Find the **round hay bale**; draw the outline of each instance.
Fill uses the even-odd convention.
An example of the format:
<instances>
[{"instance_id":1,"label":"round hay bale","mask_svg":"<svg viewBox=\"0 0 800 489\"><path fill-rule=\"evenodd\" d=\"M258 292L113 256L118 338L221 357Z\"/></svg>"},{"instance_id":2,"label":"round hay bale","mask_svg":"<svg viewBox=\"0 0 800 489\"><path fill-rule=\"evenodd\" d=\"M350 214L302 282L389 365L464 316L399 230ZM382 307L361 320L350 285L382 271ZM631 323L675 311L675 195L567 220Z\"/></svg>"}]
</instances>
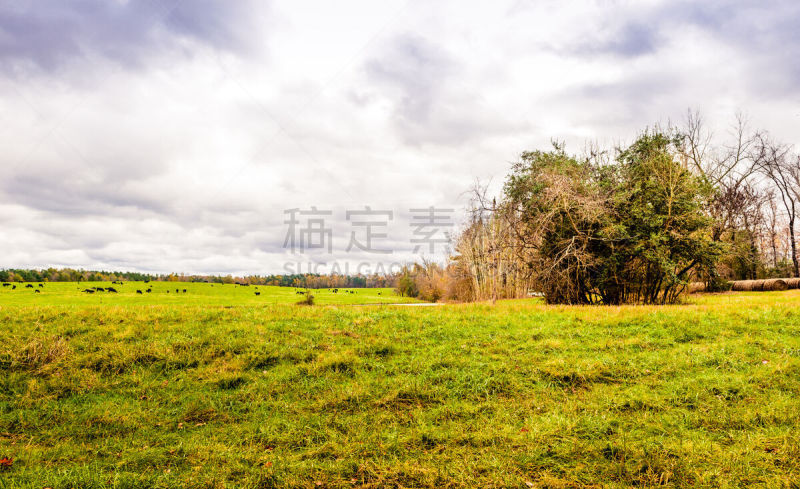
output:
<instances>
[{"instance_id":1,"label":"round hay bale","mask_svg":"<svg viewBox=\"0 0 800 489\"><path fill-rule=\"evenodd\" d=\"M787 279L783 279L787 284L789 289L799 289L800 287L800 278L789 278Z\"/></svg>"},{"instance_id":2,"label":"round hay bale","mask_svg":"<svg viewBox=\"0 0 800 489\"><path fill-rule=\"evenodd\" d=\"M702 292L704 292L706 288L706 284L703 282L692 282L688 284L687 288L687 292L690 294Z\"/></svg>"},{"instance_id":3,"label":"round hay bale","mask_svg":"<svg viewBox=\"0 0 800 489\"><path fill-rule=\"evenodd\" d=\"M766 291L783 291L788 290L789 287L787 283L784 279L768 279L761 282L763 282L761 290Z\"/></svg>"},{"instance_id":4,"label":"round hay bale","mask_svg":"<svg viewBox=\"0 0 800 489\"><path fill-rule=\"evenodd\" d=\"M739 281L735 281L731 282L731 291L755 291L755 283L758 281L752 280L741 280Z\"/></svg>"}]
</instances>

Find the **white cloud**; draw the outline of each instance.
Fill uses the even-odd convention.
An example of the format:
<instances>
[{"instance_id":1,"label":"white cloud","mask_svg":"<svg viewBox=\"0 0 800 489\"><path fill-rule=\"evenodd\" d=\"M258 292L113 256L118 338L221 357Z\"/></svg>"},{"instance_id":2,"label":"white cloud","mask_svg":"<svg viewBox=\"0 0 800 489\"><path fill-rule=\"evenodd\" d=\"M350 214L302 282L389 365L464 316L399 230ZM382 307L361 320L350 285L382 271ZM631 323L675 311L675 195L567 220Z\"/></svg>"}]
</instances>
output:
<instances>
[{"instance_id":1,"label":"white cloud","mask_svg":"<svg viewBox=\"0 0 800 489\"><path fill-rule=\"evenodd\" d=\"M552 137L566 141L577 152L586 138L610 145L655 122L680 119L689 107L700 108L714 126L725 128L737 109L751 114L753 123L794 144L800 127L800 73L796 66L798 8L789 2L738 2L735 15L724 14L722 3L585 1L579 3L510 1L496 5L482 2L302 2L242 3L228 11L226 1L187 5L155 23L143 23L139 2L104 7L89 17L61 3L0 9L0 93L0 211L2 267L66 266L190 273L280 273L286 258L284 208L333 208L338 250L324 260L375 261L379 256L343 253L351 227L343 216L347 208L391 208L396 212L389 242L399 251L390 260L411 258L407 209L432 205L447 207L460 204L475 178L501 183L510 163L522 150L545 147ZM24 37L55 29L32 44ZM18 30L21 24L33 26L29 34Z\"/></svg>"}]
</instances>

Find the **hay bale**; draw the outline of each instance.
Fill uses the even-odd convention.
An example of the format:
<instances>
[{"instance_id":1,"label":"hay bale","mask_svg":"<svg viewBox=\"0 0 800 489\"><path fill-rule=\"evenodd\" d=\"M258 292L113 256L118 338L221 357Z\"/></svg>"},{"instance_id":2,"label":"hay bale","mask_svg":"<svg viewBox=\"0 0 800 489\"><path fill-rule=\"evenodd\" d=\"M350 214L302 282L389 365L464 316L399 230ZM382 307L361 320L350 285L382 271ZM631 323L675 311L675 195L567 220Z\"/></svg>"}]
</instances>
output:
<instances>
[{"instance_id":1,"label":"hay bale","mask_svg":"<svg viewBox=\"0 0 800 489\"><path fill-rule=\"evenodd\" d=\"M800 288L800 278L794 279L789 279L775 278L777 279L747 280L735 281L731 282L731 290L736 291L782 291L787 290L790 288Z\"/></svg>"},{"instance_id":2,"label":"hay bale","mask_svg":"<svg viewBox=\"0 0 800 489\"><path fill-rule=\"evenodd\" d=\"M731 282L731 291L752 291L756 290L755 287L757 281L753 280L742 280L736 281Z\"/></svg>"},{"instance_id":3,"label":"hay bale","mask_svg":"<svg viewBox=\"0 0 800 489\"><path fill-rule=\"evenodd\" d=\"M782 279L787 283L789 289L800 289L800 278L790 278L786 279Z\"/></svg>"},{"instance_id":4,"label":"hay bale","mask_svg":"<svg viewBox=\"0 0 800 489\"><path fill-rule=\"evenodd\" d=\"M695 293L704 292L706 288L706 284L703 282L692 282L688 284L687 289L687 293L691 294Z\"/></svg>"},{"instance_id":5,"label":"hay bale","mask_svg":"<svg viewBox=\"0 0 800 489\"><path fill-rule=\"evenodd\" d=\"M788 290L789 287L787 283L784 279L768 279L761 282L763 282L761 290L766 291L783 291Z\"/></svg>"}]
</instances>

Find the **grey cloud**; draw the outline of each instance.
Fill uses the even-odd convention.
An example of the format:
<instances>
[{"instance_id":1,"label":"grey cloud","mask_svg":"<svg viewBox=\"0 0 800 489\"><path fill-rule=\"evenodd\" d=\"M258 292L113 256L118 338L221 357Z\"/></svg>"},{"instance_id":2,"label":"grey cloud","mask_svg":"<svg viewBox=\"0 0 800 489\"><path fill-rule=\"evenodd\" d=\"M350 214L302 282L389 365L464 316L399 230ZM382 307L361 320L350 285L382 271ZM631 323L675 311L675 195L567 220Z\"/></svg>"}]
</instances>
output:
<instances>
[{"instance_id":1,"label":"grey cloud","mask_svg":"<svg viewBox=\"0 0 800 489\"><path fill-rule=\"evenodd\" d=\"M393 39L377 55L366 61L364 68L368 86L376 87L382 97L389 99L393 105L393 123L403 142L416 146L428 143L443 145L457 144L472 137L484 137L499 133L504 133L526 130L526 125L507 120L504 114L494 108L487 106L475 86L468 87L461 78L466 77L461 60L450 55L443 49L424 38L416 36L401 36ZM373 97L365 97L361 94L350 94L354 104L363 104L373 101Z\"/></svg>"},{"instance_id":2,"label":"grey cloud","mask_svg":"<svg viewBox=\"0 0 800 489\"><path fill-rule=\"evenodd\" d=\"M369 79L397 93L399 116L412 121L423 121L428 118L434 105L449 79L456 73L455 63L439 48L423 38L404 36L394 40L380 56L368 60L364 68Z\"/></svg>"},{"instance_id":3,"label":"grey cloud","mask_svg":"<svg viewBox=\"0 0 800 489\"><path fill-rule=\"evenodd\" d=\"M125 188L118 182L100 182L77 175L73 177L63 174L56 185L53 179L55 171L46 172L40 171L21 171L3 181L0 189L6 201L24 205L32 209L63 215L88 216L109 214L114 209L129 207L143 211L161 214L168 213L170 209L168 201L153 193L137 191Z\"/></svg>"},{"instance_id":4,"label":"grey cloud","mask_svg":"<svg viewBox=\"0 0 800 489\"><path fill-rule=\"evenodd\" d=\"M599 22L574 26L580 36L568 46L559 48L554 43L547 46L555 51L578 56L613 55L625 58L631 58L655 52L666 43L677 27L693 26L707 33L712 37L751 53L757 53L768 57L777 56L788 61L795 59L800 49L800 4L792 0L738 0L730 1L713 0L701 2L684 0L675 2L665 2L652 6L610 5L605 19Z\"/></svg>"},{"instance_id":5,"label":"grey cloud","mask_svg":"<svg viewBox=\"0 0 800 489\"><path fill-rule=\"evenodd\" d=\"M252 20L255 1L195 0L143 0L115 1L103 0L45 1L22 0L0 4L0 60L6 72L35 69L52 72L80 59L91 57L101 57L127 67L141 67L149 57L174 48L182 38L209 45L222 50L240 51L246 48L248 38L255 34Z\"/></svg>"},{"instance_id":6,"label":"grey cloud","mask_svg":"<svg viewBox=\"0 0 800 489\"><path fill-rule=\"evenodd\" d=\"M573 55L583 56L612 55L627 58L632 58L653 53L657 48L660 39L659 30L655 23L649 24L637 21L632 21L619 26L615 26L610 29L610 33L599 37L595 32L581 37L581 41L564 49L556 49L556 51Z\"/></svg>"},{"instance_id":7,"label":"grey cloud","mask_svg":"<svg viewBox=\"0 0 800 489\"><path fill-rule=\"evenodd\" d=\"M753 0L742 0L734 2L689 2L669 7L663 14L674 18L676 22L684 22L691 23L729 45L733 46L742 53L742 57L749 60L752 67L751 81L763 88L786 91L794 91L800 82L800 65L796 62L800 54L800 3L790 0L757 1Z\"/></svg>"},{"instance_id":8,"label":"grey cloud","mask_svg":"<svg viewBox=\"0 0 800 489\"><path fill-rule=\"evenodd\" d=\"M627 57L633 57L651 53L655 50L658 42L657 34L650 26L638 23L632 23L625 26L609 39L599 49L615 53Z\"/></svg>"}]
</instances>

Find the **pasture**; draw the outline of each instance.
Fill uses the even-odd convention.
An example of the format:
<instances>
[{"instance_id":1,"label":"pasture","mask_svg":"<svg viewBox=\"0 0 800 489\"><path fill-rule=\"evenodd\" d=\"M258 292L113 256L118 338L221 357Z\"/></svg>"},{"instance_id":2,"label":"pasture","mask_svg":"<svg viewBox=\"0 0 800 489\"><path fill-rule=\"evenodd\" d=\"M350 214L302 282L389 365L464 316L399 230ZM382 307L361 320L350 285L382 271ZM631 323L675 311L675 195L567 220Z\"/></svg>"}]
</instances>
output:
<instances>
[{"instance_id":1,"label":"pasture","mask_svg":"<svg viewBox=\"0 0 800 489\"><path fill-rule=\"evenodd\" d=\"M0 288L0 305L28 306L43 305L121 305L168 305L253 306L275 304L293 304L303 299L303 288L268 286L242 286L234 284L220 284L177 282L124 282L120 285L110 282L63 282L43 283L43 288L34 282L29 284L16 283ZM399 296L390 288L341 288L335 293L330 289L311 290L316 304L364 304L420 302L414 299ZM116 292L99 291L94 293L83 292L84 290L97 287L104 289L113 288Z\"/></svg>"},{"instance_id":2,"label":"pasture","mask_svg":"<svg viewBox=\"0 0 800 489\"><path fill-rule=\"evenodd\" d=\"M0 471L0 488L171 487L551 487L798 487L800 478L800 291L695 295L684 306L550 307L531 300L423 308L330 306L334 300L363 299L369 303L387 299L386 292L359 291L360 297L319 295L323 306L296 307L293 288L254 297L253 288L199 284L185 294L123 292L101 296L77 293L74 285L47 284L45 293L0 293L0 317L5 335L0 350L0 455L14 460Z\"/></svg>"}]
</instances>

